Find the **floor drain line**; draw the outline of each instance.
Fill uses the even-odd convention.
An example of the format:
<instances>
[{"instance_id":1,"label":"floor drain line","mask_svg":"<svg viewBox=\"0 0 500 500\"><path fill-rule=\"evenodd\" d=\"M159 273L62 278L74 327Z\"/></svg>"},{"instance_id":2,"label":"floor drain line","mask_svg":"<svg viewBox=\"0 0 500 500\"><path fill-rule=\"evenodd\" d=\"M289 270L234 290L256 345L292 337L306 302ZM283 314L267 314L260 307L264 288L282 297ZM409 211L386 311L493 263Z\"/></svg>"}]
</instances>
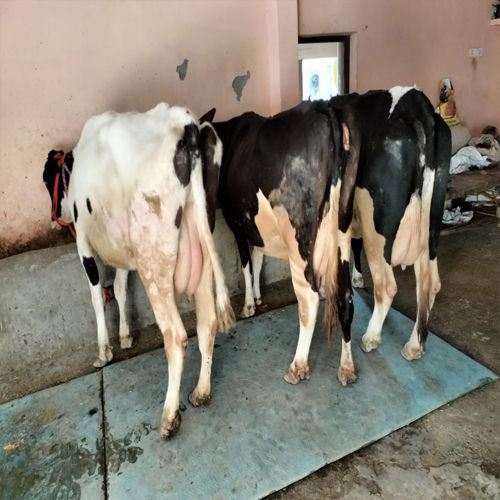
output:
<instances>
[{"instance_id":1,"label":"floor drain line","mask_svg":"<svg viewBox=\"0 0 500 500\"><path fill-rule=\"evenodd\" d=\"M100 395L102 418L102 460L103 482L103 488L104 496L105 500L108 500L108 481L107 458L107 439L106 439L108 427L105 411L104 381L103 378L103 369L100 372Z\"/></svg>"}]
</instances>

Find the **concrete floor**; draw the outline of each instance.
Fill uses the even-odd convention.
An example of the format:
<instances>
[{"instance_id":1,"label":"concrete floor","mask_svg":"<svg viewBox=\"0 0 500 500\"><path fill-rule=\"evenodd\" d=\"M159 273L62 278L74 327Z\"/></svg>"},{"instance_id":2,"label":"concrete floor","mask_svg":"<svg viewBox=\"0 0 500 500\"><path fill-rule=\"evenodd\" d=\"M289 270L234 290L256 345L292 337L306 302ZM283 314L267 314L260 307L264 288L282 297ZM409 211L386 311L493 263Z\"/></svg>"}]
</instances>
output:
<instances>
[{"instance_id":1,"label":"concrete floor","mask_svg":"<svg viewBox=\"0 0 500 500\"><path fill-rule=\"evenodd\" d=\"M418 421L324 468L304 479L268 497L273 500L316 499L356 499L381 498L386 499L500 499L500 381L496 381L461 398L427 415ZM430 330L449 343L496 373L500 374L500 231L493 217L476 217L470 225L447 231L441 237L438 257L442 286L431 316ZM414 276L411 269L396 272L398 294L393 305L396 309L415 320L415 299ZM372 289L369 274L364 272L365 283L370 294ZM349 426L346 422L345 432L349 432Z\"/></svg>"},{"instance_id":2,"label":"concrete floor","mask_svg":"<svg viewBox=\"0 0 500 500\"><path fill-rule=\"evenodd\" d=\"M437 410L414 423L322 469L308 477L268 497L272 499L327 499L332 498L359 499L376 497L385 499L452 498L500 498L500 382L497 381ZM470 225L453 230L441 237L439 256L440 273L443 285L431 317L431 331L496 373L500 375L500 231L494 218L485 216L474 220ZM415 315L415 288L412 268L402 272L397 270L396 275L399 291L393 307L413 319ZM281 306L294 300L291 284L287 282L267 288L263 296L265 304L259 312ZM154 327L136 335L137 343L133 351L121 354L119 349L115 350L118 359L149 350L161 344L161 338ZM32 372L25 367L24 377L15 384L21 384L23 395L40 389L36 366ZM44 380L44 387L67 380L54 366L48 371L54 373L54 380ZM371 297L371 282L369 274L365 273L366 292L360 291L367 297ZM94 353L78 352L78 356L89 355L88 371L93 371L90 363ZM345 432L349 432L349 423L345 422Z\"/></svg>"}]
</instances>

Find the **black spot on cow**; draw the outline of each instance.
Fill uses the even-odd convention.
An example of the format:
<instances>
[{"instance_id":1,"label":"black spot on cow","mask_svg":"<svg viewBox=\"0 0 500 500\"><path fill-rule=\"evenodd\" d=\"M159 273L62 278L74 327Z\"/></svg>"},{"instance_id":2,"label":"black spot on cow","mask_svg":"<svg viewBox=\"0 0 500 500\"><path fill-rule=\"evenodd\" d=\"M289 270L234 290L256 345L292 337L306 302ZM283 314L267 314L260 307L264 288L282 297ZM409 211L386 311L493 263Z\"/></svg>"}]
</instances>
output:
<instances>
[{"instance_id":1,"label":"black spot on cow","mask_svg":"<svg viewBox=\"0 0 500 500\"><path fill-rule=\"evenodd\" d=\"M179 206L175 219L175 225L178 229L180 226L182 218L183 210L182 206Z\"/></svg>"},{"instance_id":2,"label":"black spot on cow","mask_svg":"<svg viewBox=\"0 0 500 500\"><path fill-rule=\"evenodd\" d=\"M91 284L95 287L99 282L99 275L97 266L94 257L83 257L82 260L84 268Z\"/></svg>"},{"instance_id":3,"label":"black spot on cow","mask_svg":"<svg viewBox=\"0 0 500 500\"><path fill-rule=\"evenodd\" d=\"M89 198L87 198L86 200L87 208L90 215L92 212L92 208L91 203Z\"/></svg>"},{"instance_id":4,"label":"black spot on cow","mask_svg":"<svg viewBox=\"0 0 500 500\"><path fill-rule=\"evenodd\" d=\"M76 202L75 200L73 207L74 218L74 222L76 225L78 217L78 212Z\"/></svg>"},{"instance_id":5,"label":"black spot on cow","mask_svg":"<svg viewBox=\"0 0 500 500\"><path fill-rule=\"evenodd\" d=\"M177 176L182 185L185 186L189 185L191 170L195 167L197 159L200 157L199 140L199 133L198 126L194 124L185 125L183 137L178 142L176 146L176 151L174 155L174 168Z\"/></svg>"}]
</instances>

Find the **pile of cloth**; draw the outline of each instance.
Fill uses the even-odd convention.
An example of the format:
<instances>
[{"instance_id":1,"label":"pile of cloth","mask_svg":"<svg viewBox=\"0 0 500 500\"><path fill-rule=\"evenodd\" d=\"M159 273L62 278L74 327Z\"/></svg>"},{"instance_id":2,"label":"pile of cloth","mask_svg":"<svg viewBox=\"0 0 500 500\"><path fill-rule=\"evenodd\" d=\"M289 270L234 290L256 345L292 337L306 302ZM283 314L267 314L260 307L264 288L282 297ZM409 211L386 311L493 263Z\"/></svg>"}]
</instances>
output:
<instances>
[{"instance_id":1,"label":"pile of cloth","mask_svg":"<svg viewBox=\"0 0 500 500\"><path fill-rule=\"evenodd\" d=\"M452 156L450 164L450 174L459 174L473 168L482 168L492 166L500 162L500 139L496 127L487 126L478 137L473 137L468 141L467 145L461 148Z\"/></svg>"}]
</instances>

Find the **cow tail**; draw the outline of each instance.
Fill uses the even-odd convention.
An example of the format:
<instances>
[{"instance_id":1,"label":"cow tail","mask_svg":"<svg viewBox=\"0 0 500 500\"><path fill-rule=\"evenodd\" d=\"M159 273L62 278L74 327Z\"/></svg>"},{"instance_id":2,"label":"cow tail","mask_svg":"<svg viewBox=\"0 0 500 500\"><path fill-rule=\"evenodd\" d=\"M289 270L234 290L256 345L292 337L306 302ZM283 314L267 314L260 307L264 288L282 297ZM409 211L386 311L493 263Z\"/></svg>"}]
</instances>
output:
<instances>
[{"instance_id":1,"label":"cow tail","mask_svg":"<svg viewBox=\"0 0 500 500\"><path fill-rule=\"evenodd\" d=\"M191 186L193 194L197 228L202 244L206 249L212 266L215 282L215 287L216 297L215 301L218 326L218 330L222 332L226 332L236 324L234 312L231 305L223 271L215 247L213 236L211 231L207 213L207 201L203 181L203 174L201 152L205 149L199 145L199 135L196 142L197 146L190 154L194 160L191 178ZM219 148L214 151L214 156L213 161L220 165L222 156L222 148Z\"/></svg>"},{"instance_id":2,"label":"cow tail","mask_svg":"<svg viewBox=\"0 0 500 500\"><path fill-rule=\"evenodd\" d=\"M328 340L331 341L335 327L336 327L338 315L338 303L337 296L338 292L337 287L338 263L337 253L333 251L336 245L330 244L328 259L324 283L325 302L324 319L324 325Z\"/></svg>"},{"instance_id":3,"label":"cow tail","mask_svg":"<svg viewBox=\"0 0 500 500\"><path fill-rule=\"evenodd\" d=\"M338 210L335 204L339 201L338 190L340 155L339 145L341 141L341 133L338 119L333 109L327 105L329 117L332 150L329 156L329 164L328 169L330 177L330 182L325 196L328 209L327 218L328 228L327 232L332 235L327 240L325 252L327 256L324 284L325 305L324 312L324 325L328 340L331 341L338 317L338 291L337 287L338 265L338 256L337 252L338 244L338 236L337 232L338 226L336 218Z\"/></svg>"},{"instance_id":4,"label":"cow tail","mask_svg":"<svg viewBox=\"0 0 500 500\"><path fill-rule=\"evenodd\" d=\"M436 160L436 170L431 205L430 221L429 244L429 252L431 261L437 257L437 250L444 207L449 174L449 169L451 154L451 134L450 129L439 115L434 115L435 125L435 134L436 140L435 142L434 153Z\"/></svg>"},{"instance_id":5,"label":"cow tail","mask_svg":"<svg viewBox=\"0 0 500 500\"><path fill-rule=\"evenodd\" d=\"M338 162L332 166L334 172L340 172L337 176L333 175L330 191L330 207L338 199L338 210L331 211L332 243L329 253L327 269L325 280L325 296L326 300L324 322L328 337L330 340L339 317L343 328L350 327L353 314L353 300L349 269L351 229L354 195L360 150L360 128L352 108L345 106L336 110L333 106L328 106L331 116L333 143L336 151L332 157ZM340 186L336 187L339 180Z\"/></svg>"}]
</instances>

